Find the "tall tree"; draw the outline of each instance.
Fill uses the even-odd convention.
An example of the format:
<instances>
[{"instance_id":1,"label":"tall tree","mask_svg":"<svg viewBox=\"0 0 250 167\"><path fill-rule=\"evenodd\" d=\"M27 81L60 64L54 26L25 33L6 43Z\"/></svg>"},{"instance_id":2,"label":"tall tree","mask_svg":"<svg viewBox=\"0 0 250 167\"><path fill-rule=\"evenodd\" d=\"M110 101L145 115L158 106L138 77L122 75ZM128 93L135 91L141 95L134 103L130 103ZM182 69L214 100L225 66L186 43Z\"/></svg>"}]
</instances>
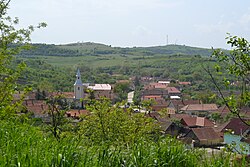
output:
<instances>
[{"instance_id":1,"label":"tall tree","mask_svg":"<svg viewBox=\"0 0 250 167\"><path fill-rule=\"evenodd\" d=\"M29 26L26 30L25 28L17 29L14 27L19 23L19 19L17 17L12 19L7 13L9 6L11 0L0 0L0 119L7 116L9 117L11 113L15 112L20 108L21 102L24 96L20 96L19 100L14 99L13 95L17 86L17 80L20 75L21 71L25 68L25 64L21 63L15 68L11 67L11 62L14 57L12 56L19 53L23 49L27 49L30 47L27 45L30 41L30 36L34 29L46 26L46 24L42 23L37 26Z\"/></svg>"}]
</instances>

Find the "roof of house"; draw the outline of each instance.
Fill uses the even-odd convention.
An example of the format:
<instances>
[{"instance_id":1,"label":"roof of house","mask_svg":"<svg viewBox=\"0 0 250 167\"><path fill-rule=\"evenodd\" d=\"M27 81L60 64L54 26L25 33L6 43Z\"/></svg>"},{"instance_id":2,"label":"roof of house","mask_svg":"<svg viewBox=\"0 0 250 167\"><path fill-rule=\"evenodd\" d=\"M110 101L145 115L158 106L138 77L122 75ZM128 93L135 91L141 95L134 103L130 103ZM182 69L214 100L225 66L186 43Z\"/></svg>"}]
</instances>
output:
<instances>
[{"instance_id":1,"label":"roof of house","mask_svg":"<svg viewBox=\"0 0 250 167\"><path fill-rule=\"evenodd\" d=\"M48 105L44 102L46 101L40 100L25 100L23 103L23 104L27 109L27 110L32 112L36 115L44 115L44 113L47 109L48 111Z\"/></svg>"},{"instance_id":2,"label":"roof of house","mask_svg":"<svg viewBox=\"0 0 250 167\"><path fill-rule=\"evenodd\" d=\"M191 82L179 82L180 85L191 85Z\"/></svg>"},{"instance_id":3,"label":"roof of house","mask_svg":"<svg viewBox=\"0 0 250 167\"><path fill-rule=\"evenodd\" d=\"M154 83L149 83L149 84L144 86L144 89L166 89L168 85L164 83L158 83L152 82Z\"/></svg>"},{"instance_id":4,"label":"roof of house","mask_svg":"<svg viewBox=\"0 0 250 167\"><path fill-rule=\"evenodd\" d=\"M163 84L170 84L170 81L158 81L158 83Z\"/></svg>"},{"instance_id":5,"label":"roof of house","mask_svg":"<svg viewBox=\"0 0 250 167\"><path fill-rule=\"evenodd\" d=\"M218 111L221 115L230 113L230 112L229 108L225 105L224 105L220 107L219 106Z\"/></svg>"},{"instance_id":6,"label":"roof of house","mask_svg":"<svg viewBox=\"0 0 250 167\"><path fill-rule=\"evenodd\" d=\"M235 135L240 135L244 133L245 131L250 130L250 126L249 126L244 123L238 118L232 118L230 121L222 130L224 132L228 129L234 130L233 131Z\"/></svg>"},{"instance_id":7,"label":"roof of house","mask_svg":"<svg viewBox=\"0 0 250 167\"><path fill-rule=\"evenodd\" d=\"M182 93L175 87L167 87L168 94L169 93Z\"/></svg>"},{"instance_id":8,"label":"roof of house","mask_svg":"<svg viewBox=\"0 0 250 167\"><path fill-rule=\"evenodd\" d=\"M205 127L207 128L192 128L191 131L193 131L193 132L200 141L203 140L210 140L221 139L220 135L214 131L214 129L210 127Z\"/></svg>"},{"instance_id":9,"label":"roof of house","mask_svg":"<svg viewBox=\"0 0 250 167\"><path fill-rule=\"evenodd\" d=\"M190 127L195 126L207 127L211 127L215 125L209 120L203 117L186 117L182 118L182 120L183 124Z\"/></svg>"},{"instance_id":10,"label":"roof of house","mask_svg":"<svg viewBox=\"0 0 250 167\"><path fill-rule=\"evenodd\" d=\"M216 104L190 104L188 105L187 105L181 108L180 110L185 111L214 111L218 110L218 108Z\"/></svg>"},{"instance_id":11,"label":"roof of house","mask_svg":"<svg viewBox=\"0 0 250 167\"><path fill-rule=\"evenodd\" d=\"M173 108L178 109L184 107L185 105L194 104L200 104L200 101L198 100L170 100L170 103L175 107Z\"/></svg>"},{"instance_id":12,"label":"roof of house","mask_svg":"<svg viewBox=\"0 0 250 167\"><path fill-rule=\"evenodd\" d=\"M165 131L174 123L170 121L163 121L165 122L161 122L160 126L163 131Z\"/></svg>"},{"instance_id":13,"label":"roof of house","mask_svg":"<svg viewBox=\"0 0 250 167\"><path fill-rule=\"evenodd\" d=\"M47 96L56 96L61 95L65 97L66 98L74 98L74 92L51 92L47 94L49 95Z\"/></svg>"},{"instance_id":14,"label":"roof of house","mask_svg":"<svg viewBox=\"0 0 250 167\"><path fill-rule=\"evenodd\" d=\"M183 118L188 117L192 117L188 114L172 114L171 113L170 118L180 120Z\"/></svg>"},{"instance_id":15,"label":"roof of house","mask_svg":"<svg viewBox=\"0 0 250 167\"><path fill-rule=\"evenodd\" d=\"M143 91L142 92L143 97L144 96L154 95L158 96L156 95L167 95L167 90L161 89L147 89Z\"/></svg>"},{"instance_id":16,"label":"roof of house","mask_svg":"<svg viewBox=\"0 0 250 167\"><path fill-rule=\"evenodd\" d=\"M112 88L110 84L96 84L93 86L88 86L89 89L96 90L111 90Z\"/></svg>"}]
</instances>

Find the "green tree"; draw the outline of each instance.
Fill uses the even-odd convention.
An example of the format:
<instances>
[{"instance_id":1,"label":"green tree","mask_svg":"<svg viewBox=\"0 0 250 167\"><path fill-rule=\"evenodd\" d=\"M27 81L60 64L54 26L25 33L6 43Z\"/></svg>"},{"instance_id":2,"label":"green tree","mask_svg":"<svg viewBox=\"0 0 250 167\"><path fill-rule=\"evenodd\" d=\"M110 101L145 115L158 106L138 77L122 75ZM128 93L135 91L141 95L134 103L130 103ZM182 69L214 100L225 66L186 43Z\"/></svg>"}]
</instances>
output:
<instances>
[{"instance_id":1,"label":"green tree","mask_svg":"<svg viewBox=\"0 0 250 167\"><path fill-rule=\"evenodd\" d=\"M22 101L25 95L22 95L20 100L14 99L13 95L17 86L17 80L20 76L21 71L25 68L25 64L21 63L15 68L11 67L11 63L14 58L13 55L18 54L21 50L29 48L28 43L30 40L30 36L32 32L36 28L44 27L47 24L43 23L40 24L36 27L30 26L26 29L23 28L19 29L14 28L19 22L18 18L13 19L7 15L7 11L9 7L10 0L0 0L0 118L6 117L7 114L9 118L11 114L20 110Z\"/></svg>"},{"instance_id":2,"label":"green tree","mask_svg":"<svg viewBox=\"0 0 250 167\"><path fill-rule=\"evenodd\" d=\"M85 116L81 125L81 129L79 133L84 135L88 139L90 144L99 144L103 143L115 145L124 144L124 145L128 144L133 143L140 140L141 138L145 139L149 139L153 137L153 134L157 134L158 126L153 119L145 117L144 114L138 113L134 113L129 108L125 112L123 108L119 108L119 104L112 106L110 101L106 99L102 99L100 100L95 100L95 103L90 105L86 107L92 114Z\"/></svg>"},{"instance_id":3,"label":"green tree","mask_svg":"<svg viewBox=\"0 0 250 167\"><path fill-rule=\"evenodd\" d=\"M115 93L118 95L118 101L120 102L127 99L127 94L130 90L130 84L128 83L117 83L116 85L115 83L114 92Z\"/></svg>"},{"instance_id":4,"label":"green tree","mask_svg":"<svg viewBox=\"0 0 250 167\"><path fill-rule=\"evenodd\" d=\"M235 76L235 77L240 84L241 89L240 90L240 96L237 96L233 94L227 97L223 94L222 89L220 85L212 73L210 69L205 69L211 78L212 81L219 92L224 102L231 112L232 113L241 119L241 121L250 126L250 124L243 119L240 112L242 106L250 106L250 94L249 90L250 76L250 45L248 41L244 38L229 35L226 39L228 40L227 44L231 45L232 49L229 53L226 52L219 49L215 50L214 49L213 55L218 61L218 62L222 63L228 74ZM229 87L231 83L229 79L225 78L222 80L224 81L224 85L225 87ZM222 69L222 66L221 66L217 64L215 68L218 73L221 73Z\"/></svg>"}]
</instances>

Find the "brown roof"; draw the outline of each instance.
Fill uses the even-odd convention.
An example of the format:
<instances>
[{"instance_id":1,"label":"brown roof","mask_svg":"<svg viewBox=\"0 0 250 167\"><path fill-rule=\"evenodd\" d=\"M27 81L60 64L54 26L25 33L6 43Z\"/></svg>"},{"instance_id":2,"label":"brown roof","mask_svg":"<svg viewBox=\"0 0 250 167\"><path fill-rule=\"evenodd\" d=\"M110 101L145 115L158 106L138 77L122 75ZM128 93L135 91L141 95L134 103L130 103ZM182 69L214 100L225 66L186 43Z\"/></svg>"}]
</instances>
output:
<instances>
[{"instance_id":1,"label":"brown roof","mask_svg":"<svg viewBox=\"0 0 250 167\"><path fill-rule=\"evenodd\" d=\"M211 127L215 125L209 120L203 117L185 117L183 118L182 119L182 123L185 125L190 127L194 126L207 127Z\"/></svg>"},{"instance_id":2,"label":"brown roof","mask_svg":"<svg viewBox=\"0 0 250 167\"><path fill-rule=\"evenodd\" d=\"M218 108L216 104L191 104L187 105L181 108L182 111L214 111L218 110Z\"/></svg>"},{"instance_id":3,"label":"brown roof","mask_svg":"<svg viewBox=\"0 0 250 167\"><path fill-rule=\"evenodd\" d=\"M171 113L170 118L175 119L181 120L183 118L188 117L192 117L188 114L172 114Z\"/></svg>"},{"instance_id":4,"label":"brown roof","mask_svg":"<svg viewBox=\"0 0 250 167\"><path fill-rule=\"evenodd\" d=\"M194 104L200 104L200 100L170 100L170 104L171 102L176 109L181 108L187 105Z\"/></svg>"},{"instance_id":5,"label":"brown roof","mask_svg":"<svg viewBox=\"0 0 250 167\"><path fill-rule=\"evenodd\" d=\"M167 87L168 94L169 93L181 93L177 88L173 87Z\"/></svg>"},{"instance_id":6,"label":"brown roof","mask_svg":"<svg viewBox=\"0 0 250 167\"><path fill-rule=\"evenodd\" d=\"M29 111L33 112L37 115L43 115L46 110L48 110L48 106L45 101L41 100L25 100L23 103L23 104L27 109Z\"/></svg>"},{"instance_id":7,"label":"brown roof","mask_svg":"<svg viewBox=\"0 0 250 167\"><path fill-rule=\"evenodd\" d=\"M203 117L196 117L196 125L199 126L206 126L206 127L210 126L214 126L213 122L212 122L209 120Z\"/></svg>"},{"instance_id":8,"label":"brown roof","mask_svg":"<svg viewBox=\"0 0 250 167\"><path fill-rule=\"evenodd\" d=\"M74 92L53 92L49 93L49 96L53 96L62 95L66 98L74 98Z\"/></svg>"},{"instance_id":9,"label":"brown roof","mask_svg":"<svg viewBox=\"0 0 250 167\"><path fill-rule=\"evenodd\" d=\"M149 83L149 84L144 86L144 89L166 89L168 85L164 83Z\"/></svg>"},{"instance_id":10,"label":"brown roof","mask_svg":"<svg viewBox=\"0 0 250 167\"><path fill-rule=\"evenodd\" d=\"M219 115L220 114L222 115L226 114L230 113L230 112L229 108L225 105L224 105L218 108Z\"/></svg>"},{"instance_id":11,"label":"brown roof","mask_svg":"<svg viewBox=\"0 0 250 167\"><path fill-rule=\"evenodd\" d=\"M166 108L166 105L153 105L152 108L153 111L159 111Z\"/></svg>"},{"instance_id":12,"label":"brown roof","mask_svg":"<svg viewBox=\"0 0 250 167\"><path fill-rule=\"evenodd\" d=\"M160 114L157 112L150 112L144 115L147 117L150 117L156 119L156 120L161 121L158 119L162 119L160 118Z\"/></svg>"},{"instance_id":13,"label":"brown roof","mask_svg":"<svg viewBox=\"0 0 250 167\"><path fill-rule=\"evenodd\" d=\"M214 129L210 127L205 127L207 128L193 128L191 129L199 140L201 141L202 140L208 140L221 139L220 135L214 131Z\"/></svg>"},{"instance_id":14,"label":"brown roof","mask_svg":"<svg viewBox=\"0 0 250 167\"><path fill-rule=\"evenodd\" d=\"M240 135L244 133L245 131L250 130L250 126L249 126L244 123L238 118L234 118L230 120L230 122L221 130L224 132L228 129L233 130L234 134L236 135Z\"/></svg>"},{"instance_id":15,"label":"brown roof","mask_svg":"<svg viewBox=\"0 0 250 167\"><path fill-rule=\"evenodd\" d=\"M153 96L151 95L156 96L158 95L162 96L167 95L167 91L163 89L150 89L152 90L148 89L146 91L145 89L142 93L142 96Z\"/></svg>"}]
</instances>

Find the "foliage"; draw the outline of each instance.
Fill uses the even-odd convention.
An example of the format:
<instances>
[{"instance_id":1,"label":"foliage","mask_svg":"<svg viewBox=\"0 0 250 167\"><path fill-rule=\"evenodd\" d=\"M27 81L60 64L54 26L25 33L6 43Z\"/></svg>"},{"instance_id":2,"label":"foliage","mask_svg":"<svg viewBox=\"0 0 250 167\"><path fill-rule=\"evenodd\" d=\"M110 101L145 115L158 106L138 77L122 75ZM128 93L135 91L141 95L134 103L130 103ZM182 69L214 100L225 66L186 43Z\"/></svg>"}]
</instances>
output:
<instances>
[{"instance_id":1,"label":"foliage","mask_svg":"<svg viewBox=\"0 0 250 167\"><path fill-rule=\"evenodd\" d=\"M80 134L83 134L89 141L89 143L97 144L102 143L112 143L112 145L133 143L142 138L149 138L153 136L157 137L157 124L155 124L154 120L145 117L144 114L133 114L131 109L127 109L125 112L123 108L119 108L119 104L112 106L109 100L106 99L98 100L99 101L94 100L94 105L93 103L85 108L91 112L91 115L86 116L81 124L81 129Z\"/></svg>"},{"instance_id":2,"label":"foliage","mask_svg":"<svg viewBox=\"0 0 250 167\"><path fill-rule=\"evenodd\" d=\"M222 93L221 88L217 83L216 79L214 77L210 71L207 71L216 87L220 93L221 96L224 102L231 112L236 115L246 124L250 126L247 122L242 119L240 113L241 107L248 106L249 108L250 104L250 94L249 90L250 72L250 45L248 41L246 39L235 36L228 35L227 39L228 39L227 43L231 45L232 49L229 54L226 53L220 50L215 50L213 54L213 55L219 62L223 62L225 64L224 68L226 69L229 74L233 75L238 78L233 82L240 84L241 89L240 90L240 96L236 96L232 93L231 95L227 97ZM225 78L222 80L224 81L224 85L225 87L229 87L231 83L229 79ZM215 68L217 72L221 73L221 66L217 65L216 64Z\"/></svg>"},{"instance_id":3,"label":"foliage","mask_svg":"<svg viewBox=\"0 0 250 167\"><path fill-rule=\"evenodd\" d=\"M14 93L17 88L16 80L20 77L21 70L22 72L25 67L25 63L20 63L15 69L11 68L11 63L13 59L13 55L17 54L23 49L30 48L27 44L30 40L30 35L34 28L38 28L46 26L45 22L40 24L36 27L30 26L26 29L16 29L15 27L19 22L18 18L13 19L7 15L7 10L9 6L10 0L0 0L0 31L1 29L0 36L0 118L6 117L6 116L10 117L11 113L19 112L22 100L24 97L24 95L21 96L19 100L13 98ZM10 46L14 44L19 44L15 48ZM27 88L25 92L29 90Z\"/></svg>"},{"instance_id":4,"label":"foliage","mask_svg":"<svg viewBox=\"0 0 250 167\"><path fill-rule=\"evenodd\" d=\"M118 96L118 102L120 102L127 99L127 95L130 90L130 86L129 82L125 83L116 83L114 87L114 94L115 92Z\"/></svg>"}]
</instances>

